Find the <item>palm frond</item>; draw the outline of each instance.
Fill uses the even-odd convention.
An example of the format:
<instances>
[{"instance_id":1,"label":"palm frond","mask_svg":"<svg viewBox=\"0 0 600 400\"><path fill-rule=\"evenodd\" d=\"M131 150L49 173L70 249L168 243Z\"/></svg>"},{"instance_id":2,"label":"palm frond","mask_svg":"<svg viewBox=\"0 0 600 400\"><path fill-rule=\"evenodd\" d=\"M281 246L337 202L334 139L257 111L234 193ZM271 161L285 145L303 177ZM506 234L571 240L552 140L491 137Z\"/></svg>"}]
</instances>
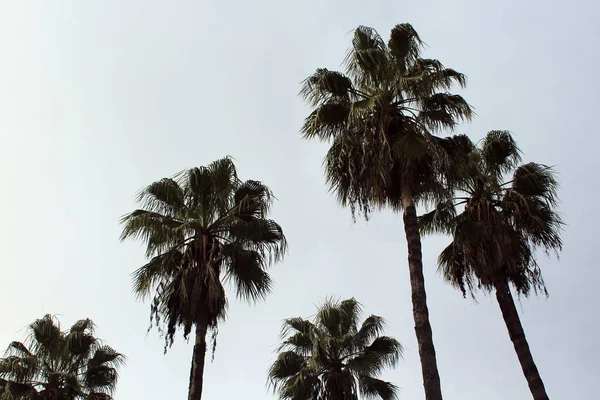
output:
<instances>
[{"instance_id":1,"label":"palm frond","mask_svg":"<svg viewBox=\"0 0 600 400\"><path fill-rule=\"evenodd\" d=\"M524 196L531 197L537 197L546 202L552 206L556 206L558 200L557 196L558 182L555 176L555 172L553 168L542 164L532 163L527 163L516 168L513 175L512 189Z\"/></svg>"},{"instance_id":2,"label":"palm frond","mask_svg":"<svg viewBox=\"0 0 600 400\"><path fill-rule=\"evenodd\" d=\"M90 334L94 334L96 327L91 319L90 318L79 320L74 323L69 330L69 334L76 334L81 335L86 333Z\"/></svg>"},{"instance_id":3,"label":"palm frond","mask_svg":"<svg viewBox=\"0 0 600 400\"><path fill-rule=\"evenodd\" d=\"M54 356L60 353L62 349L62 334L59 322L51 314L47 314L42 318L38 319L29 325L30 335L28 342L28 347L36 353L40 353Z\"/></svg>"},{"instance_id":4,"label":"palm frond","mask_svg":"<svg viewBox=\"0 0 600 400\"><path fill-rule=\"evenodd\" d=\"M184 241L184 233L179 228L183 225L181 221L148 210L138 209L122 218L121 222L124 226L121 236L121 241L130 238L139 239L147 243L146 257L149 257L158 252L166 251L171 246L179 244Z\"/></svg>"},{"instance_id":5,"label":"palm frond","mask_svg":"<svg viewBox=\"0 0 600 400\"><path fill-rule=\"evenodd\" d=\"M117 352L109 346L105 345L97 349L88 361L84 379L88 387L97 392L110 394L114 391L118 378L118 368L125 364L125 358L122 354Z\"/></svg>"},{"instance_id":6,"label":"palm frond","mask_svg":"<svg viewBox=\"0 0 600 400\"><path fill-rule=\"evenodd\" d=\"M314 106L332 101L340 101L349 100L352 92L354 91L352 81L342 73L335 71L331 71L324 68L320 68L312 75L304 81L300 94L308 103Z\"/></svg>"},{"instance_id":7,"label":"palm frond","mask_svg":"<svg viewBox=\"0 0 600 400\"><path fill-rule=\"evenodd\" d=\"M339 303L338 307L342 312L341 327L341 331L343 335L355 334L357 330L358 321L362 313L362 306L354 297L349 299L343 300Z\"/></svg>"},{"instance_id":8,"label":"palm frond","mask_svg":"<svg viewBox=\"0 0 600 400\"><path fill-rule=\"evenodd\" d=\"M293 376L299 373L306 362L306 358L292 351L285 351L287 352L280 353L276 361L271 367L269 371L269 377L271 380L273 385L276 386L277 380Z\"/></svg>"},{"instance_id":9,"label":"palm frond","mask_svg":"<svg viewBox=\"0 0 600 400\"><path fill-rule=\"evenodd\" d=\"M7 355L11 355L19 357L31 357L34 355L30 351L25 344L22 343L17 341L14 341L9 344L8 349L7 349L5 354Z\"/></svg>"},{"instance_id":10,"label":"palm frond","mask_svg":"<svg viewBox=\"0 0 600 400\"><path fill-rule=\"evenodd\" d=\"M234 163L231 157L228 156L214 161L205 167L195 168L188 170L184 184L184 188L196 197L226 198L230 195L232 187L235 187L238 182L237 171Z\"/></svg>"},{"instance_id":11,"label":"palm frond","mask_svg":"<svg viewBox=\"0 0 600 400\"><path fill-rule=\"evenodd\" d=\"M316 326L312 322L303 319L299 317L285 319L284 321L281 334L282 338L286 336L292 332L297 332L309 337L316 331Z\"/></svg>"},{"instance_id":12,"label":"palm frond","mask_svg":"<svg viewBox=\"0 0 600 400\"><path fill-rule=\"evenodd\" d=\"M356 321L360 313L360 304L354 299L349 299L342 302L338 302L333 299L328 299L319 309L316 316L315 321L320 328L326 330L329 335L334 336L342 336L357 330L356 329Z\"/></svg>"},{"instance_id":13,"label":"palm frond","mask_svg":"<svg viewBox=\"0 0 600 400\"><path fill-rule=\"evenodd\" d=\"M363 348L367 346L377 337L383 333L385 326L385 322L383 318L375 315L371 315L365 319L360 328L354 337L355 347L358 348Z\"/></svg>"},{"instance_id":14,"label":"palm frond","mask_svg":"<svg viewBox=\"0 0 600 400\"><path fill-rule=\"evenodd\" d=\"M452 69L446 68L439 60L418 58L409 66L400 80L402 90L406 93L408 97L413 97L417 101L433 95L439 91L446 91L451 89L455 85L462 87L466 86L467 80L465 75Z\"/></svg>"},{"instance_id":15,"label":"palm frond","mask_svg":"<svg viewBox=\"0 0 600 400\"><path fill-rule=\"evenodd\" d=\"M6 378L9 382L24 383L32 380L37 377L40 373L38 369L38 359L34 356L27 356L23 357L15 356L6 356L0 360L0 377Z\"/></svg>"},{"instance_id":16,"label":"palm frond","mask_svg":"<svg viewBox=\"0 0 600 400\"><path fill-rule=\"evenodd\" d=\"M442 138L434 136L430 137L436 145L436 160L437 168L442 171L440 175L443 179L444 186L447 190L440 191L448 193L440 193L442 198L451 199L454 195L454 191L465 191L465 188L472 179L474 175L478 173L477 162L473 159L478 156L478 152L473 142L465 135L461 134Z\"/></svg>"},{"instance_id":17,"label":"palm frond","mask_svg":"<svg viewBox=\"0 0 600 400\"><path fill-rule=\"evenodd\" d=\"M165 216L176 217L186 206L184 202L184 196L183 189L179 186L178 182L171 178L165 178L153 183L142 190L139 194L137 200L145 210L152 211Z\"/></svg>"},{"instance_id":18,"label":"palm frond","mask_svg":"<svg viewBox=\"0 0 600 400\"><path fill-rule=\"evenodd\" d=\"M116 385L116 383L118 376L116 369L105 365L94 365L87 368L84 380L86 386L95 391L105 391L109 393L112 392L112 388Z\"/></svg>"},{"instance_id":19,"label":"palm frond","mask_svg":"<svg viewBox=\"0 0 600 400\"><path fill-rule=\"evenodd\" d=\"M77 327L65 334L64 340L64 344L68 352L74 356L80 357L84 359L88 358L91 352L95 350L99 344L97 339L93 335L93 331L90 327L82 330ZM85 320L77 322L80 324ZM89 323L92 323L90 319Z\"/></svg>"},{"instance_id":20,"label":"palm frond","mask_svg":"<svg viewBox=\"0 0 600 400\"><path fill-rule=\"evenodd\" d=\"M347 362L348 368L359 374L368 375L378 375L384 368L391 367L395 367L397 363L402 356L403 352L403 347L399 342L392 338L384 336L379 336L367 347L358 355Z\"/></svg>"},{"instance_id":21,"label":"palm frond","mask_svg":"<svg viewBox=\"0 0 600 400\"><path fill-rule=\"evenodd\" d=\"M372 28L364 26L360 26L355 30L351 48L348 52L344 61L349 76L357 83L357 87L361 90L378 85L385 80L385 76L389 74L390 66L390 61L387 54L387 46L379 34Z\"/></svg>"},{"instance_id":22,"label":"palm frond","mask_svg":"<svg viewBox=\"0 0 600 400\"><path fill-rule=\"evenodd\" d=\"M418 217L419 231L420 229L421 234L431 234L435 233L452 234L456 226L456 210L452 201L438 203L436 209L428 213L422 215Z\"/></svg>"},{"instance_id":23,"label":"palm frond","mask_svg":"<svg viewBox=\"0 0 600 400\"><path fill-rule=\"evenodd\" d=\"M297 332L284 340L279 348L279 350L287 349L295 352L305 357L310 355L313 349L313 342L311 336L300 332Z\"/></svg>"},{"instance_id":24,"label":"palm frond","mask_svg":"<svg viewBox=\"0 0 600 400\"><path fill-rule=\"evenodd\" d=\"M348 125L348 120L355 104L351 104L347 101L342 101L334 99L319 105L305 120L301 130L304 138L309 139L318 138L327 141L344 132Z\"/></svg>"},{"instance_id":25,"label":"palm frond","mask_svg":"<svg viewBox=\"0 0 600 400\"><path fill-rule=\"evenodd\" d=\"M494 130L489 132L483 140L481 144L481 151L485 165L489 173L499 176L512 170L521 160L520 152L518 147L509 131Z\"/></svg>"},{"instance_id":26,"label":"palm frond","mask_svg":"<svg viewBox=\"0 0 600 400\"><path fill-rule=\"evenodd\" d=\"M359 376L359 388L362 395L366 398L380 398L383 400L392 400L397 398L397 394L399 390L398 387L391 383L382 380L368 376Z\"/></svg>"},{"instance_id":27,"label":"palm frond","mask_svg":"<svg viewBox=\"0 0 600 400\"><path fill-rule=\"evenodd\" d=\"M236 206L236 217L249 215L254 217L265 218L270 211L274 197L272 192L263 182L252 180L247 180L238 186L234 193L234 202Z\"/></svg>"},{"instance_id":28,"label":"palm frond","mask_svg":"<svg viewBox=\"0 0 600 400\"><path fill-rule=\"evenodd\" d=\"M110 346L104 345L96 350L93 355L89 361L89 366L97 366L104 365L112 367L116 367L123 366L125 362L125 356L122 354L116 351Z\"/></svg>"},{"instance_id":29,"label":"palm frond","mask_svg":"<svg viewBox=\"0 0 600 400\"><path fill-rule=\"evenodd\" d=\"M272 281L269 275L265 270L266 266L264 262L263 255L257 251L246 249L238 243L233 243L223 247L223 252L225 259L226 275L225 279L233 282L236 289L236 293L238 297L248 301L254 301L263 300L272 288Z\"/></svg>"},{"instance_id":30,"label":"palm frond","mask_svg":"<svg viewBox=\"0 0 600 400\"><path fill-rule=\"evenodd\" d=\"M467 269L461 249L452 242L441 252L438 258L438 272L440 272L444 279L452 285L460 289L465 297L468 290L472 292L473 288L473 282L472 275L467 273Z\"/></svg>"},{"instance_id":31,"label":"palm frond","mask_svg":"<svg viewBox=\"0 0 600 400\"><path fill-rule=\"evenodd\" d=\"M175 249L156 256L143 266L139 268L132 274L133 286L133 291L138 297L143 298L150 295L155 288L159 283L173 278L177 272L182 266L184 258L181 250Z\"/></svg>"},{"instance_id":32,"label":"palm frond","mask_svg":"<svg viewBox=\"0 0 600 400\"><path fill-rule=\"evenodd\" d=\"M392 30L388 43L388 47L392 55L394 60L400 67L401 73L404 73L409 65L413 64L420 56L421 49L424 43L421 40L418 34L410 24L405 23L396 25Z\"/></svg>"},{"instance_id":33,"label":"palm frond","mask_svg":"<svg viewBox=\"0 0 600 400\"><path fill-rule=\"evenodd\" d=\"M422 111L419 114L419 120L432 131L447 129L453 129L459 122L470 121L473 115L473 111L470 105L466 102L462 96L445 93L436 93L421 100L421 107Z\"/></svg>"},{"instance_id":34,"label":"palm frond","mask_svg":"<svg viewBox=\"0 0 600 400\"><path fill-rule=\"evenodd\" d=\"M547 252L554 251L557 256L562 248L563 243L560 235L564 224L561 217L554 209L551 203L541 200L538 198L525 197L513 190L507 190L503 199L500 203L503 207L505 215L510 218L516 227L525 234L525 238L533 248L541 247Z\"/></svg>"},{"instance_id":35,"label":"palm frond","mask_svg":"<svg viewBox=\"0 0 600 400\"><path fill-rule=\"evenodd\" d=\"M324 397L325 390L322 383L317 376L309 373L304 374L299 374L284 381L279 388L278 392L280 399L301 400L312 400L326 398Z\"/></svg>"},{"instance_id":36,"label":"palm frond","mask_svg":"<svg viewBox=\"0 0 600 400\"><path fill-rule=\"evenodd\" d=\"M282 229L275 221L266 219L252 219L245 221L239 221L230 225L227 229L228 238L231 242L241 244L248 249L258 251L267 264L280 261L287 251L287 242Z\"/></svg>"}]
</instances>

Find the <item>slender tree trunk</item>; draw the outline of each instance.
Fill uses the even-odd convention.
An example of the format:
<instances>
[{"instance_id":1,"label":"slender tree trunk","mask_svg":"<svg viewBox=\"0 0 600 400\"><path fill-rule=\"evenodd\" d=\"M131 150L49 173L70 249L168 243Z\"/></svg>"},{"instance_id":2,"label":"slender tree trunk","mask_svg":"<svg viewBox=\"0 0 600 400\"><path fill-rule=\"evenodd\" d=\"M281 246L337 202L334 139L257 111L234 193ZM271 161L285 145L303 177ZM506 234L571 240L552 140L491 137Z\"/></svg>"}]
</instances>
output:
<instances>
[{"instance_id":1,"label":"slender tree trunk","mask_svg":"<svg viewBox=\"0 0 600 400\"><path fill-rule=\"evenodd\" d=\"M422 261L421 242L416 211L410 187L403 186L402 191L403 218L408 250L408 261L412 296L413 314L421 364L425 394L426 400L442 400L441 386L431 328L427 304Z\"/></svg>"},{"instance_id":2,"label":"slender tree trunk","mask_svg":"<svg viewBox=\"0 0 600 400\"><path fill-rule=\"evenodd\" d=\"M531 392L535 400L548 400L549 398L547 394L542 380L533 359L513 298L506 280L495 285L496 289L496 297L502 313L510 338L513 343L515 350Z\"/></svg>"},{"instance_id":3,"label":"slender tree trunk","mask_svg":"<svg viewBox=\"0 0 600 400\"><path fill-rule=\"evenodd\" d=\"M206 351L206 337L208 325L205 321L200 323L196 324L195 343L193 350L192 366L191 367L189 389L188 400L201 400L202 396L203 379Z\"/></svg>"}]
</instances>

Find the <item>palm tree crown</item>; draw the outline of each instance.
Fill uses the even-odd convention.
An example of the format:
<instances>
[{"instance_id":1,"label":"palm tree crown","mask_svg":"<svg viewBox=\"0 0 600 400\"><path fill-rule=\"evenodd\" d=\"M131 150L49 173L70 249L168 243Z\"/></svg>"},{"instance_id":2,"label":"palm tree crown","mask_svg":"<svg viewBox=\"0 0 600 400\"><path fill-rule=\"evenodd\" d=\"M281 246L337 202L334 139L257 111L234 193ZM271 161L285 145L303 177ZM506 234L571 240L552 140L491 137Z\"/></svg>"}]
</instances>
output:
<instances>
[{"instance_id":1,"label":"palm tree crown","mask_svg":"<svg viewBox=\"0 0 600 400\"><path fill-rule=\"evenodd\" d=\"M535 251L539 248L557 253L563 248L560 236L562 221L556 210L557 200L557 182L551 167L535 163L520 164L520 155L517 145L508 131L490 131L478 149L474 147L469 156L471 163L464 172L464 178L457 188L461 194L451 201L443 202L433 211L420 217L420 226L423 233L441 232L450 234L454 240L439 256L440 267L444 277L464 292L478 288L491 291L500 280L510 282L519 294L527 295L532 291L546 293L541 273L535 257ZM455 206L464 205L464 209L458 214ZM507 174L513 174L510 180L505 179Z\"/></svg>"},{"instance_id":2,"label":"palm tree crown","mask_svg":"<svg viewBox=\"0 0 600 400\"><path fill-rule=\"evenodd\" d=\"M271 191L261 182L250 180L241 182L232 159L227 156L204 167L190 169L172 178L165 178L150 185L140 193L139 198L142 207L124 217L122 239L133 237L146 241L149 262L133 273L135 292L142 297L154 293L151 315L158 326L164 318L167 326L166 338L167 345L171 344L178 325L183 326L184 336L188 336L194 324L203 323L215 328L219 318L224 316L226 300L222 279L231 280L239 297L250 300L262 299L270 290L272 282L265 269L271 262L280 260L286 249L286 241L281 226L267 217L273 198Z\"/></svg>"},{"instance_id":3,"label":"palm tree crown","mask_svg":"<svg viewBox=\"0 0 600 400\"><path fill-rule=\"evenodd\" d=\"M563 246L560 236L562 221L556 210L557 202L557 182L550 167L535 163L520 164L519 150L510 133L503 131L490 131L479 148L473 147L468 156L470 160L463 171L463 179L455 186L464 196L440 203L437 209L421 217L419 222L422 233L441 232L452 235L452 243L439 255L439 263L443 276L452 284L460 288L465 296L468 289L472 294L477 287L486 291L494 291L511 340L532 394L535 400L549 400L546 390L530 350L509 286L513 285L518 294L527 296L531 291L547 293L535 255L537 248L558 253ZM464 209L457 214L457 205L463 205ZM506 181L505 176L512 173L512 178Z\"/></svg>"},{"instance_id":4,"label":"palm tree crown","mask_svg":"<svg viewBox=\"0 0 600 400\"><path fill-rule=\"evenodd\" d=\"M4 358L0 359L0 400L110 400L115 389L118 376L118 368L124 363L124 356L105 344L94 336L94 323L88 319L77 321L68 331L62 331L59 322L49 314L29 325L30 337L26 343L14 341L9 345Z\"/></svg>"},{"instance_id":5,"label":"palm tree crown","mask_svg":"<svg viewBox=\"0 0 600 400\"><path fill-rule=\"evenodd\" d=\"M304 137L333 141L325 161L328 182L343 205L349 205L353 211L357 208L367 215L372 207L390 206L395 209L401 209L401 186L410 185L414 199L427 198L441 189L444 176L443 160L448 160L448 151L464 142L466 138L461 136L450 139L441 139L431 134L443 128L453 129L459 121L470 119L473 113L468 103L460 96L446 92L455 84L466 85L466 76L452 69L445 68L439 60L420 58L423 42L410 24L399 24L392 31L387 45L374 29L362 26L355 30L351 48L345 58L346 74L325 69L319 69L305 81L301 94L314 109L305 122L302 131Z\"/></svg>"},{"instance_id":6,"label":"palm tree crown","mask_svg":"<svg viewBox=\"0 0 600 400\"><path fill-rule=\"evenodd\" d=\"M282 399L305 400L357 400L359 392L364 396L388 400L396 398L397 386L377 378L385 367L394 367L402 354L402 347L399 342L392 338L382 335L385 321L379 316L371 315L358 327L361 310L359 303L354 299L338 302L328 301L319 310L313 322L300 318L285 319L282 335L285 339L280 348L280 354L270 369L269 376L272 385Z\"/></svg>"}]
</instances>

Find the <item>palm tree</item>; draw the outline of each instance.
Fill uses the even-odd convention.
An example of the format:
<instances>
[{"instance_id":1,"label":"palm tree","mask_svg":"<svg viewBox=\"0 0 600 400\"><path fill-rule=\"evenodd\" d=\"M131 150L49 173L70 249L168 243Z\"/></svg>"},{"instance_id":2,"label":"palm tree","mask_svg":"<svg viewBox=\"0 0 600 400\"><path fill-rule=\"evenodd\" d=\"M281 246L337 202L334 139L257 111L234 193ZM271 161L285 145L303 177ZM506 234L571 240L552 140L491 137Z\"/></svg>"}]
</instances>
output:
<instances>
[{"instance_id":1,"label":"palm tree","mask_svg":"<svg viewBox=\"0 0 600 400\"><path fill-rule=\"evenodd\" d=\"M0 359L0 399L5 400L111 400L118 379L118 369L124 362L124 356L113 349L94 336L94 323L88 319L77 321L68 331L62 331L59 321L51 315L46 315L29 325L30 336L26 343L14 341L9 345L4 358Z\"/></svg>"},{"instance_id":2,"label":"palm tree","mask_svg":"<svg viewBox=\"0 0 600 400\"><path fill-rule=\"evenodd\" d=\"M324 162L328 184L336 193L340 203L351 208L353 216L357 210L367 217L373 208L389 207L402 212L408 249L408 260L416 334L421 361L426 400L442 400L441 388L427 304L422 265L421 242L417 222L416 206L419 202L433 199L450 187L451 180L445 167L451 163L454 149L463 146L468 140L463 136L442 139L433 134L444 128L453 129L461 120L470 120L473 111L463 97L446 92L455 84L462 87L467 83L464 75L452 69L446 68L437 60L420 58L420 53L423 43L411 25L402 23L393 29L387 45L374 29L362 26L355 30L351 48L345 59L347 74L321 69L305 80L301 94L314 109L305 121L302 131L305 138L316 138L333 142Z\"/></svg>"},{"instance_id":3,"label":"palm tree","mask_svg":"<svg viewBox=\"0 0 600 400\"><path fill-rule=\"evenodd\" d=\"M146 242L148 262L133 273L134 291L141 297L154 296L151 308L151 320L159 329L166 324L165 351L172 344L177 327L182 327L186 339L195 326L195 342L190 375L189 400L201 399L206 351L206 338L208 330L212 328L214 340L219 319L224 317L227 302L223 281L231 281L235 287L237 296L250 301L262 299L271 290L272 282L265 269L271 263L281 259L286 249L286 239L280 226L274 221L267 218L273 199L272 193L263 183L251 180L240 181L233 161L227 157L216 161L205 167L193 168L171 178L165 178L150 185L141 192L138 199L141 208L122 218L124 228L121 238L138 238Z\"/></svg>"},{"instance_id":4,"label":"palm tree","mask_svg":"<svg viewBox=\"0 0 600 400\"><path fill-rule=\"evenodd\" d=\"M535 400L549 399L530 351L509 286L513 286L517 294L527 296L532 291L548 295L534 254L538 248L558 254L562 247L560 235L562 221L556 210L557 202L557 181L551 167L535 163L520 164L520 155L517 145L508 131L492 131L487 134L480 147L470 153L471 165L466 170L466 177L456 188L462 193L452 201L441 202L435 210L422 216L419 221L422 233L442 232L452 236L453 241L439 256L440 270L445 279L462 290L463 294L479 289L489 292L494 291L514 347L533 396ZM459 214L455 208L459 205L465 206ZM504 178L512 173L510 180Z\"/></svg>"},{"instance_id":5,"label":"palm tree","mask_svg":"<svg viewBox=\"0 0 600 400\"><path fill-rule=\"evenodd\" d=\"M359 392L363 396L390 400L396 398L397 386L377 378L384 368L395 366L402 354L402 345L393 338L381 335L384 329L384 320L379 316L371 315L358 327L362 306L353 298L340 302L328 301L319 308L313 322L300 318L291 318L284 321L282 336L284 340L279 350L280 354L269 371L270 383L281 399L302 400L357 400Z\"/></svg>"}]
</instances>

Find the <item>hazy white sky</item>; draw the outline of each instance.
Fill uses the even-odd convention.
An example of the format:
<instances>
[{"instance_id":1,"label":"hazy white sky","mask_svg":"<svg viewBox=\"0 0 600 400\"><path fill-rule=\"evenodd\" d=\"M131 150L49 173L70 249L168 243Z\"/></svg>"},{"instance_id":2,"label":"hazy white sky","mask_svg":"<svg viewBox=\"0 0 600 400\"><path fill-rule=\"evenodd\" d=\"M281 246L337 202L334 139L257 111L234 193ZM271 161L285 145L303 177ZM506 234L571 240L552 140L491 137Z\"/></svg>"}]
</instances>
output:
<instances>
[{"instance_id":1,"label":"hazy white sky","mask_svg":"<svg viewBox=\"0 0 600 400\"><path fill-rule=\"evenodd\" d=\"M597 228L598 111L598 7L591 1L348 1L111 1L0 1L0 6L0 206L4 211L0 233L0 347L22 337L24 326L46 313L59 314L64 325L88 316L98 324L98 335L129 357L115 399L185 399L187 393L192 346L179 339L166 356L156 331L146 336L150 306L135 301L131 293L129 274L144 262L142 247L135 243L119 244L119 216L135 208L134 195L143 186L188 167L202 165L228 154L235 157L242 178L261 179L270 185L279 199L273 213L288 235L291 250L285 262L271 270L277 287L266 303L253 306L231 301L228 321L221 326L215 360L206 366L204 399L274 399L265 386L267 369L274 358L282 318L312 315L315 305L328 295L358 298L368 312L384 316L389 321L389 332L406 346L405 360L385 377L402 387L402 399L424 399L411 311L405 244L401 218L390 213L377 214L369 223L352 224L348 210L340 209L325 189L321 166L326 146L301 140L298 131L309 110L297 96L301 81L318 67L338 68L350 43L352 30L360 24L376 27L385 38L396 23L411 22L429 46L427 54L469 75L469 87L463 93L479 114L474 122L457 130L479 140L491 128L514 131L527 160L557 165L562 183L561 208L567 223L562 261L541 258L550 298L523 300L522 319L535 360L552 399L594 399L600 371L598 297L595 292L600 275L596 260ZM445 400L531 399L496 302L485 295L476 303L444 284L436 273L435 259L448 238L426 238L423 245L430 312Z\"/></svg>"}]
</instances>

